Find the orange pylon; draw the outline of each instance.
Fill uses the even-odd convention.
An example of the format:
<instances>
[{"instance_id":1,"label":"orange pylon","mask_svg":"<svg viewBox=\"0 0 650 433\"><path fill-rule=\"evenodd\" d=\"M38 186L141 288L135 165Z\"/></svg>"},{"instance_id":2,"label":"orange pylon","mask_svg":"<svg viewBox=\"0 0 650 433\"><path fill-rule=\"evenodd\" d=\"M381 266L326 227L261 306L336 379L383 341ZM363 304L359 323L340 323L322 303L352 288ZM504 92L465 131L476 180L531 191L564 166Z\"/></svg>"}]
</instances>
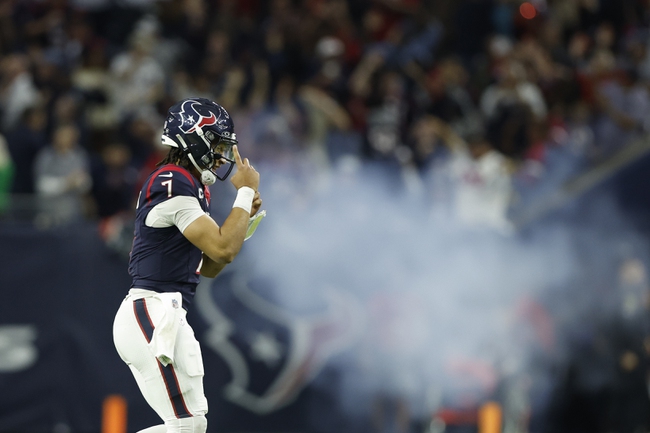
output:
<instances>
[{"instance_id":1,"label":"orange pylon","mask_svg":"<svg viewBox=\"0 0 650 433\"><path fill-rule=\"evenodd\" d=\"M492 401L486 403L479 409L478 418L478 433L501 433L502 429L502 407L497 403Z\"/></svg>"},{"instance_id":2,"label":"orange pylon","mask_svg":"<svg viewBox=\"0 0 650 433\"><path fill-rule=\"evenodd\" d=\"M101 433L127 433L127 403L124 397L120 395L110 395L103 401L102 416L102 426Z\"/></svg>"}]
</instances>

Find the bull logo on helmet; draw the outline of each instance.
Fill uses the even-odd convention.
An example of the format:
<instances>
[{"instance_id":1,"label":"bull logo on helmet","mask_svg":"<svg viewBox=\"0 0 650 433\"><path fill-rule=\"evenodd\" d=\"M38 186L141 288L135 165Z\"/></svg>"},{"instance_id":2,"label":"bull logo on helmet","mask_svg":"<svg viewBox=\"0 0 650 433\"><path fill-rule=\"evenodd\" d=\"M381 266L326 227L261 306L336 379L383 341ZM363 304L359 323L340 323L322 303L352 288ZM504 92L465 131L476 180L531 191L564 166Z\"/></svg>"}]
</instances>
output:
<instances>
[{"instance_id":1,"label":"bull logo on helmet","mask_svg":"<svg viewBox=\"0 0 650 433\"><path fill-rule=\"evenodd\" d=\"M181 117L181 124L180 129L183 133L188 134L195 132L196 130L207 126L216 125L219 119L217 117L212 111L204 109L198 101L188 100L181 105L181 110L179 114ZM208 111L209 115L204 115L199 111Z\"/></svg>"}]
</instances>

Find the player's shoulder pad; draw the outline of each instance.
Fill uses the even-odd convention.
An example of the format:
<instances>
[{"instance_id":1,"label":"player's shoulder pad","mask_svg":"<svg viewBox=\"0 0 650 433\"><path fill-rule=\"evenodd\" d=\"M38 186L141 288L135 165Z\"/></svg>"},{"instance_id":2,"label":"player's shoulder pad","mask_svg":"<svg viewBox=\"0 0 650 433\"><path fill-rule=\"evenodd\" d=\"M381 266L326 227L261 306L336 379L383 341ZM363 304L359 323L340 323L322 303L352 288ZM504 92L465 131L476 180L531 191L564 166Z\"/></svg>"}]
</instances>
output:
<instances>
[{"instance_id":1,"label":"player's shoulder pad","mask_svg":"<svg viewBox=\"0 0 650 433\"><path fill-rule=\"evenodd\" d=\"M151 195L161 193L168 197L177 196L197 196L198 191L201 187L198 181L184 168L176 165L165 165L153 172L149 180Z\"/></svg>"}]
</instances>

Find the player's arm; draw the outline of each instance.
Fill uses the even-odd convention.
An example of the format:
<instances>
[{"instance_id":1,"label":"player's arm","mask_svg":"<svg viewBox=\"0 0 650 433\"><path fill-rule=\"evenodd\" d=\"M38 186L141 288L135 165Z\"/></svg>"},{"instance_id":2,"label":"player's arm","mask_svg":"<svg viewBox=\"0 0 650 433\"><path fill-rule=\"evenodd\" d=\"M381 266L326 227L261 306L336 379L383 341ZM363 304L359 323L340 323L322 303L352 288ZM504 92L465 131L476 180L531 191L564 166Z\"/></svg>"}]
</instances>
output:
<instances>
[{"instance_id":1,"label":"player's arm","mask_svg":"<svg viewBox=\"0 0 650 433\"><path fill-rule=\"evenodd\" d=\"M204 253L203 256L203 260L200 272L203 277L213 278L217 276L226 265L228 263L217 263ZM250 215L251 216L255 215L258 211L262 205L262 201L259 192L255 192L255 194L252 205L252 209Z\"/></svg>"},{"instance_id":2,"label":"player's arm","mask_svg":"<svg viewBox=\"0 0 650 433\"><path fill-rule=\"evenodd\" d=\"M201 269L201 274L208 277L214 277L229 263L237 256L243 244L250 216L257 212L261 204L261 200L256 193L259 185L259 174L250 164L246 157L243 161L238 152L237 145L233 148L237 170L231 179L231 183L238 189L237 197L230 213L221 227L210 216L204 215L198 218L183 231L184 236L204 253L204 263Z\"/></svg>"},{"instance_id":3,"label":"player's arm","mask_svg":"<svg viewBox=\"0 0 650 433\"><path fill-rule=\"evenodd\" d=\"M212 278L234 259L239 252L243 243L248 223L249 213L242 208L234 207L221 227L211 217L203 215L190 224L183 233L186 238L203 252L204 259L200 274Z\"/></svg>"},{"instance_id":4,"label":"player's arm","mask_svg":"<svg viewBox=\"0 0 650 433\"><path fill-rule=\"evenodd\" d=\"M221 271L225 268L226 264L220 264L215 262L211 259L204 253L203 255L203 259L200 271L200 274L205 277L212 278L216 277Z\"/></svg>"}]
</instances>

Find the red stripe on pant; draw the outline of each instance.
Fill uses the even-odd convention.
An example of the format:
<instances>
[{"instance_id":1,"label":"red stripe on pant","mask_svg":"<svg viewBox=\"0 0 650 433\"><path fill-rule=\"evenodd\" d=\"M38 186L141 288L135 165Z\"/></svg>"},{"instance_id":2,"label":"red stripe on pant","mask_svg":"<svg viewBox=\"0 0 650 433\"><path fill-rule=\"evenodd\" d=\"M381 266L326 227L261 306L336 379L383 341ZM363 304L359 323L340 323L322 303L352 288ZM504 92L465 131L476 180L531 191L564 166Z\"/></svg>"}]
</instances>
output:
<instances>
[{"instance_id":1,"label":"red stripe on pant","mask_svg":"<svg viewBox=\"0 0 650 433\"><path fill-rule=\"evenodd\" d=\"M168 364L165 368L157 359L158 366L165 384L167 392L171 402L174 413L177 418L184 418L193 416L188 409L185 403L177 377L172 364ZM155 327L149 315L145 299L141 298L134 301L134 310L137 321L142 331L147 342L151 341Z\"/></svg>"}]
</instances>

